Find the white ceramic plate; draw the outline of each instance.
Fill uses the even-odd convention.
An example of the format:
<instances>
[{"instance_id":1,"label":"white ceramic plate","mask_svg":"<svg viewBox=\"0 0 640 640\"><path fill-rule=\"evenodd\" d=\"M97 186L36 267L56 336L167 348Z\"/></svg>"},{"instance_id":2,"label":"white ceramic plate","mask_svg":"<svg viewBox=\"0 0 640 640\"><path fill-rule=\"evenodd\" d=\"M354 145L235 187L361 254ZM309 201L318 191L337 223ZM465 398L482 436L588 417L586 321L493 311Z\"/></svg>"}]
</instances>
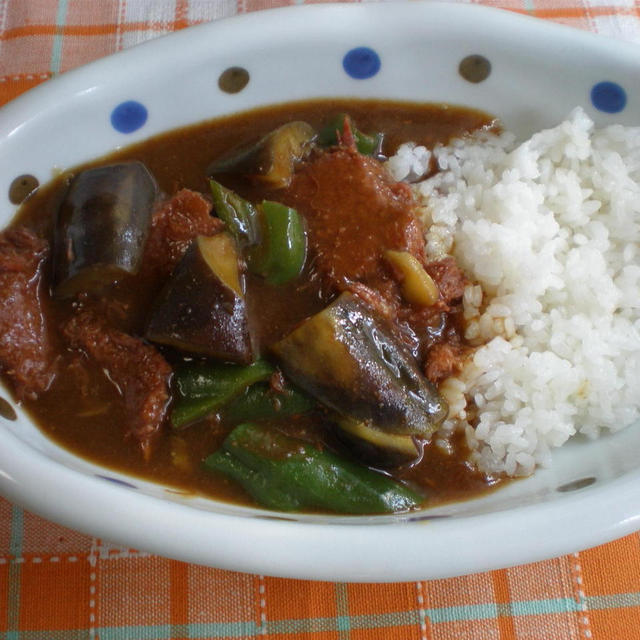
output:
<instances>
[{"instance_id":1,"label":"white ceramic plate","mask_svg":"<svg viewBox=\"0 0 640 640\"><path fill-rule=\"evenodd\" d=\"M256 13L186 30L100 61L45 84L0 111L0 227L9 222L16 208L6 198L14 177L29 173L43 183L51 179L53 168L67 168L171 128L260 105L310 97L353 96L456 103L495 112L508 127L523 136L560 120L579 104L599 123L639 123L640 107L637 78L640 71L640 51L633 46L508 13L471 6L415 3L306 6ZM282 515L181 496L166 488L118 474L77 458L47 440L18 408L16 421L0 419L0 493L49 519L103 538L187 561L272 575L350 581L393 581L451 576L537 560L601 543L640 528L640 425L594 443L575 442L556 454L553 467L484 498L442 507L408 517L343 517ZM491 74L482 82L469 82L459 72L459 63L470 54L482 56L491 63ZM248 70L250 81L240 92L228 93L218 87L219 76L231 66Z\"/></svg>"}]
</instances>

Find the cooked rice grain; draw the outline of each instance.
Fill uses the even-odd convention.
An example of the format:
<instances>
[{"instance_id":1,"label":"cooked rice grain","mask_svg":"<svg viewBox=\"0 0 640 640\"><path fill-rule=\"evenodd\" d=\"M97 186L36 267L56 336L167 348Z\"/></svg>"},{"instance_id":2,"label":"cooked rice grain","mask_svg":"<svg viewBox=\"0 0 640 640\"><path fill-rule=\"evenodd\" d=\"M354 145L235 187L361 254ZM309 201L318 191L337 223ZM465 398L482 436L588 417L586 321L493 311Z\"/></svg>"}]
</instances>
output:
<instances>
[{"instance_id":1,"label":"cooked rice grain","mask_svg":"<svg viewBox=\"0 0 640 640\"><path fill-rule=\"evenodd\" d=\"M443 383L453 411L444 429L464 428L478 465L486 471L523 475L548 462L550 450L565 443L576 432L595 438L604 430L616 431L638 419L640 398L640 129L617 126L597 129L582 109L575 109L566 121L516 146L512 134L486 135L434 149L433 155L441 171L414 187L424 206L427 252L434 260L451 251L467 274L483 288L469 287L463 299L468 326L466 337L479 347L456 380ZM416 170L427 157L421 148L405 144L389 163L397 179L415 179ZM478 414L471 425L465 416Z\"/></svg>"}]
</instances>

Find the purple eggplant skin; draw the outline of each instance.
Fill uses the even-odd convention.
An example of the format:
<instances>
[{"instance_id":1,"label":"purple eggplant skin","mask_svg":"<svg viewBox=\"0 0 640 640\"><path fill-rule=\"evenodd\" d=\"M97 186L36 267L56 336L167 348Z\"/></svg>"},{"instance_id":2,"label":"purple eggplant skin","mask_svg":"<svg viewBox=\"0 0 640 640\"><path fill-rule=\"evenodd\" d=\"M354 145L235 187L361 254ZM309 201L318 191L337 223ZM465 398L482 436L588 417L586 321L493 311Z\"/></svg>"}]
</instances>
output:
<instances>
[{"instance_id":1,"label":"purple eggplant skin","mask_svg":"<svg viewBox=\"0 0 640 640\"><path fill-rule=\"evenodd\" d=\"M57 214L54 238L54 294L58 297L70 297L80 292L99 293L107 286L139 270L159 187L143 163L134 161L94 168L82 171L72 181Z\"/></svg>"},{"instance_id":2,"label":"purple eggplant skin","mask_svg":"<svg viewBox=\"0 0 640 640\"><path fill-rule=\"evenodd\" d=\"M256 354L249 325L244 294L244 285L235 241L228 233L224 232L214 236L197 236L174 271L155 304L146 331L146 338L153 342L169 346L191 354L215 358L232 363L249 364L255 360Z\"/></svg>"},{"instance_id":3,"label":"purple eggplant skin","mask_svg":"<svg viewBox=\"0 0 640 640\"><path fill-rule=\"evenodd\" d=\"M271 348L285 374L299 386L328 407L343 415L386 433L411 435L426 439L436 431L448 414L448 407L435 388L423 375L413 357L393 335L385 320L379 317L364 301L350 293L343 293L324 310L308 319Z\"/></svg>"},{"instance_id":4,"label":"purple eggplant skin","mask_svg":"<svg viewBox=\"0 0 640 640\"><path fill-rule=\"evenodd\" d=\"M216 160L209 166L207 173L210 177L215 175L229 172L246 174L259 183L273 189L279 189L287 187L290 183L294 173L296 163L304 159L312 149L316 135L314 130L309 124L299 121L293 121L284 124L261 139L253 145L236 150Z\"/></svg>"}]
</instances>

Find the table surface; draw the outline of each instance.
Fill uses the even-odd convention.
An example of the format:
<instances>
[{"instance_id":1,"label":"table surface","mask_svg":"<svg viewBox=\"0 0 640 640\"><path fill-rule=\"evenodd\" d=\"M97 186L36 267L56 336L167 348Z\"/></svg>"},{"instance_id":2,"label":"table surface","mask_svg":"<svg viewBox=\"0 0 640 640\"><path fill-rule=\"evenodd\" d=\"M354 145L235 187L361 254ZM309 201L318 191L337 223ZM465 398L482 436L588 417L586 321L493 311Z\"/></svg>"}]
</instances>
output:
<instances>
[{"instance_id":1,"label":"table surface","mask_svg":"<svg viewBox=\"0 0 640 640\"><path fill-rule=\"evenodd\" d=\"M300 638L389 640L492 639L562 640L567 639L640 640L640 540L637 533L609 544L539 563L452 579L382 585L311 582L237 573L181 563L93 538L51 523L0 498L0 640L72 640L76 639L135 640L234 638ZM304 2L289 0L0 0L0 105L51 77L94 59L154 37L194 24L248 11ZM485 4L640 43L640 1L629 0L487 0Z\"/></svg>"}]
</instances>

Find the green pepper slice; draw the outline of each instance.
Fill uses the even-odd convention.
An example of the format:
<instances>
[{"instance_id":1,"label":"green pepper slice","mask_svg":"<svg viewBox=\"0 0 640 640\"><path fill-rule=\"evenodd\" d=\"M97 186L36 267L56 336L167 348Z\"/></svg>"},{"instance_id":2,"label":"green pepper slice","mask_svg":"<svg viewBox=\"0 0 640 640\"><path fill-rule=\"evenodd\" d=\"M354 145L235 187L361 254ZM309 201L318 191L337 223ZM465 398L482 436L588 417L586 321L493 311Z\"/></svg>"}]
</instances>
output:
<instances>
[{"instance_id":1,"label":"green pepper slice","mask_svg":"<svg viewBox=\"0 0 640 640\"><path fill-rule=\"evenodd\" d=\"M265 200L258 208L214 180L209 180L216 213L227 225L231 233L246 251L247 264L250 271L266 278L267 282L276 285L284 284L299 275L304 265L307 245L303 222L296 210L277 202Z\"/></svg>"},{"instance_id":2,"label":"green pepper slice","mask_svg":"<svg viewBox=\"0 0 640 640\"><path fill-rule=\"evenodd\" d=\"M271 509L285 511L293 511L299 509L303 506L299 499L272 483L271 478L252 469L226 450L221 449L205 459L204 464L206 468L225 474L233 479L245 488L259 504Z\"/></svg>"},{"instance_id":3,"label":"green pepper slice","mask_svg":"<svg viewBox=\"0 0 640 640\"><path fill-rule=\"evenodd\" d=\"M171 413L171 423L174 428L182 428L225 406L248 387L256 382L267 380L274 373L274 368L264 360L259 360L248 366L225 364L208 364L192 363L179 369L175 374L174 381L177 392L177 397Z\"/></svg>"},{"instance_id":4,"label":"green pepper slice","mask_svg":"<svg viewBox=\"0 0 640 640\"><path fill-rule=\"evenodd\" d=\"M371 135L365 134L356 128L351 118L346 113L340 113L321 129L318 135L318 145L326 147L333 146L338 143L338 135L343 133L345 125L345 120L349 124L355 141L358 152L364 155L373 155L379 152L381 147L383 134L379 133Z\"/></svg>"},{"instance_id":5,"label":"green pepper slice","mask_svg":"<svg viewBox=\"0 0 640 640\"><path fill-rule=\"evenodd\" d=\"M270 284L279 285L286 283L299 275L304 265L307 247L306 236L301 218L296 210L276 202L265 200L260 207L262 214L263 231L261 244L251 252L248 260L250 269L263 276Z\"/></svg>"},{"instance_id":6,"label":"green pepper slice","mask_svg":"<svg viewBox=\"0 0 640 640\"><path fill-rule=\"evenodd\" d=\"M422 502L422 497L406 486L385 475L342 459L327 450L321 451L301 440L289 437L267 426L251 423L245 423L236 427L226 438L220 450L205 459L206 468L227 474L239 482L256 501L268 508L283 510L318 508L335 512L355 514L396 513L414 508ZM236 459L232 464L228 457Z\"/></svg>"},{"instance_id":7,"label":"green pepper slice","mask_svg":"<svg viewBox=\"0 0 640 640\"><path fill-rule=\"evenodd\" d=\"M240 246L244 247L258 244L260 240L260 226L256 209L252 204L218 182L210 178L209 182L213 200L214 209L216 213L226 224L230 232L236 239Z\"/></svg>"},{"instance_id":8,"label":"green pepper slice","mask_svg":"<svg viewBox=\"0 0 640 640\"><path fill-rule=\"evenodd\" d=\"M268 383L257 383L248 388L244 394L234 399L227 407L224 412L224 418L227 423L235 424L246 421L258 420L277 419L306 413L313 409L316 404L313 399L303 392L287 385L281 393L274 393Z\"/></svg>"}]
</instances>

